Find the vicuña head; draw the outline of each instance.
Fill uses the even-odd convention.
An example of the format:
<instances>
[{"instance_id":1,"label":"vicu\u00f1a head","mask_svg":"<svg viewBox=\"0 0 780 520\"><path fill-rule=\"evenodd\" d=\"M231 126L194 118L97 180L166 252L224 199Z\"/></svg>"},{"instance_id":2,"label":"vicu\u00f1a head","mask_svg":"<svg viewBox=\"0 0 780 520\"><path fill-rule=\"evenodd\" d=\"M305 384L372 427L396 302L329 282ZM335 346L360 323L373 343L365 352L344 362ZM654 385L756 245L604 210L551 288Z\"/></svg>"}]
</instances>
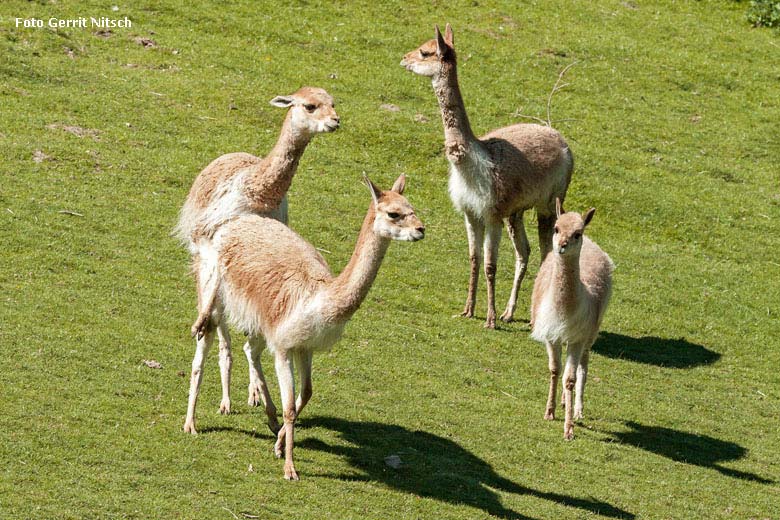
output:
<instances>
[{"instance_id":1,"label":"vicu\u00f1a head","mask_svg":"<svg viewBox=\"0 0 780 520\"><path fill-rule=\"evenodd\" d=\"M556 254L570 256L579 256L582 246L584 229L592 219L595 212L595 208L591 208L582 215L575 212L564 212L560 199L556 197L556 214L557 218L554 229L553 242L553 250Z\"/></svg>"},{"instance_id":2,"label":"vicu\u00f1a head","mask_svg":"<svg viewBox=\"0 0 780 520\"><path fill-rule=\"evenodd\" d=\"M435 26L435 38L426 42L416 49L406 54L401 62L401 66L405 67L410 71L423 76L435 78L441 74L450 63L455 64L455 55L453 33L449 22L446 26L444 37L437 26Z\"/></svg>"},{"instance_id":3,"label":"vicu\u00f1a head","mask_svg":"<svg viewBox=\"0 0 780 520\"><path fill-rule=\"evenodd\" d=\"M277 96L270 101L271 105L282 108L290 108L290 115L293 128L310 136L317 133L328 132L333 132L339 127L340 119L335 110L334 98L323 89L314 87L303 87L292 94L285 96Z\"/></svg>"},{"instance_id":4,"label":"vicu\u00f1a head","mask_svg":"<svg viewBox=\"0 0 780 520\"><path fill-rule=\"evenodd\" d=\"M402 195L405 188L405 175L399 176L390 191L382 191L364 174L363 178L370 190L374 202L375 216L373 227L375 233L380 237L404 241L416 241L424 238L424 227L408 200Z\"/></svg>"}]
</instances>

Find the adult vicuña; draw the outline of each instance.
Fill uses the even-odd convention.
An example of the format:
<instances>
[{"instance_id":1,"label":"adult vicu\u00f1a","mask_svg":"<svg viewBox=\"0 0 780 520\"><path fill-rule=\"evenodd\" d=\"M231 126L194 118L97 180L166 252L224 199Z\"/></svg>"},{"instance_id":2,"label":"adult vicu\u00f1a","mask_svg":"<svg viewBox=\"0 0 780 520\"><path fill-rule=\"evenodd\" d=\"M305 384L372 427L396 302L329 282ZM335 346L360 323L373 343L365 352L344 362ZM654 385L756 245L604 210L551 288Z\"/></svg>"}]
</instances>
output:
<instances>
[{"instance_id":1,"label":"adult vicu\u00f1a","mask_svg":"<svg viewBox=\"0 0 780 520\"><path fill-rule=\"evenodd\" d=\"M229 153L214 160L196 177L182 209L176 231L177 235L187 246L191 254L197 287L199 315L192 327L192 335L201 334L218 290L217 283L218 278L216 256L212 246L212 236L219 226L237 216L255 214L272 217L287 224L287 194L299 161L310 140L318 133L335 131L339 125L339 118L335 111L333 98L322 88L304 87L289 96L276 96L270 102L274 107L289 108L276 144L264 159L245 153ZM220 348L220 364L223 392L220 413L230 413L229 385L232 362L230 352L230 337L226 325L218 328ZM257 394L250 391L249 404L257 405Z\"/></svg>"},{"instance_id":2,"label":"adult vicu\u00f1a","mask_svg":"<svg viewBox=\"0 0 780 520\"><path fill-rule=\"evenodd\" d=\"M433 88L438 100L444 126L446 155L450 163L449 193L455 207L465 215L471 268L467 301L462 316L473 317L482 250L484 240L484 269L487 282L488 311L485 326L495 328L495 273L502 223L505 218L508 233L513 242L516 259L513 287L507 306L500 318L507 322L512 321L517 301L519 287L527 269L530 248L524 227L523 214L527 209L536 208L542 261L549 250L555 216L555 197L564 199L572 174L573 158L570 150L560 134L549 127L532 124L518 124L494 130L478 140L472 132L459 88L452 30L448 23L444 38L436 27L435 38L406 54L401 64L414 73L432 78Z\"/></svg>"},{"instance_id":3,"label":"adult vicu\u00f1a","mask_svg":"<svg viewBox=\"0 0 780 520\"><path fill-rule=\"evenodd\" d=\"M404 196L405 177L401 174L390 191L382 191L366 178L372 198L350 261L338 277L333 277L324 259L315 248L283 224L268 218L255 215L239 217L225 224L215 232L213 240L219 268L219 296L202 338L198 339L192 369L188 409L184 430L195 434L195 410L205 357L213 338L215 327L222 327L224 311L234 325L248 333L247 355L250 360L251 389L253 384L261 393L271 430L279 434L274 448L277 456L285 455L284 475L288 479L298 479L293 462L294 421L312 396L311 369L313 352L331 347L338 341L345 325L358 308L370 289L391 240L417 241L423 238L425 228ZM284 425L279 429L275 408L268 393L260 362L260 353L264 343L273 355L281 393ZM297 402L295 401L293 363L298 365L301 387Z\"/></svg>"},{"instance_id":4,"label":"adult vicu\u00f1a","mask_svg":"<svg viewBox=\"0 0 780 520\"><path fill-rule=\"evenodd\" d=\"M535 280L532 298L531 317L532 337L546 345L549 360L550 384L544 419L554 420L556 390L558 382L563 344L567 343L567 355L564 373L563 404L565 408L564 438L570 441L573 437L573 420L582 418L584 389L587 377L590 348L596 339L612 290L613 261L597 245L582 233L596 211L593 207L583 215L573 212L564 213L559 198L556 202L556 219L552 241L552 252L544 261ZM572 409L572 390L577 394Z\"/></svg>"}]
</instances>

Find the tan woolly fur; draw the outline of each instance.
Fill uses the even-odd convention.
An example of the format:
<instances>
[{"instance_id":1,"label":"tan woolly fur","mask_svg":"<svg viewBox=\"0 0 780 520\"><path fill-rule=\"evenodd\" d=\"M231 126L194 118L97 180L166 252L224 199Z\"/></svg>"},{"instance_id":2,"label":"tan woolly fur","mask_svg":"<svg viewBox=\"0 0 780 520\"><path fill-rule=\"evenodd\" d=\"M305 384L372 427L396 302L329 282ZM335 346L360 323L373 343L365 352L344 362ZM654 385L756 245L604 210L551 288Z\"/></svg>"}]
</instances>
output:
<instances>
[{"instance_id":1,"label":"tan woolly fur","mask_svg":"<svg viewBox=\"0 0 780 520\"><path fill-rule=\"evenodd\" d=\"M546 345L550 375L548 398L544 417L548 420L554 420L558 379L560 374L562 346L567 344L567 355L564 373L563 404L565 409L564 438L570 441L573 437L574 420L582 418L584 390L587 378L590 349L596 338L612 292L612 274L615 266L609 256L584 234L584 230L596 211L594 207L582 215L574 212L564 213L559 198L556 202L557 219L551 244L552 250L541 266L533 288L531 311L532 337Z\"/></svg>"},{"instance_id":2,"label":"tan woolly fur","mask_svg":"<svg viewBox=\"0 0 780 520\"><path fill-rule=\"evenodd\" d=\"M488 310L485 326L494 329L496 317L494 297L496 264L503 220L515 250L515 271L512 290L507 306L500 319L506 322L513 320L520 285L526 273L530 251L523 220L524 211L536 208L542 261L548 253L554 219L554 202L556 197L564 199L573 171L573 159L570 149L560 134L551 128L534 124L518 124L494 130L480 138L475 137L470 126L459 86L452 28L447 24L445 36L435 29L435 38L406 54L400 64L418 75L430 77L440 107L445 135L445 153L450 164L449 193L454 205L465 217L471 267L467 300L462 316L473 317L481 258L484 245L484 269L487 285Z\"/></svg>"},{"instance_id":3,"label":"tan woolly fur","mask_svg":"<svg viewBox=\"0 0 780 520\"><path fill-rule=\"evenodd\" d=\"M216 230L213 239L219 278L217 285L220 289L203 335L197 341L192 368L187 416L184 431L195 433L195 408L202 378L205 358L214 336L229 322L250 336L244 348L250 363L250 401L253 395L264 403L270 429L278 435L274 450L278 457L285 456L284 474L287 479L299 479L293 463L293 442L294 422L312 395L311 370L313 353L332 347L339 339L345 326L365 298L374 281L391 240L416 241L424 238L424 226L403 194L406 179L402 174L389 191L382 191L366 178L372 198L350 261L337 277L333 276L325 260L314 247L282 223L267 217L248 215L237 217ZM260 363L260 352L264 346L272 353L281 393L284 423L280 428ZM293 366L298 365L301 387L298 399L294 399Z\"/></svg>"}]
</instances>

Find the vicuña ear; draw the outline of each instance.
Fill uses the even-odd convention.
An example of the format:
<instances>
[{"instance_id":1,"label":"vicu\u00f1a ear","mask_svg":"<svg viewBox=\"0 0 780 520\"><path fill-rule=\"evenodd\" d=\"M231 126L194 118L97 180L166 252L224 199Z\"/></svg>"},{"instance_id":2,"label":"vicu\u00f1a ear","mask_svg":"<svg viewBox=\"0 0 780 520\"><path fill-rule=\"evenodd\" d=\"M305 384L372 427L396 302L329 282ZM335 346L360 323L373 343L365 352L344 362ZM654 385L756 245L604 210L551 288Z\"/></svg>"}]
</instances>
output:
<instances>
[{"instance_id":1,"label":"vicu\u00f1a ear","mask_svg":"<svg viewBox=\"0 0 780 520\"><path fill-rule=\"evenodd\" d=\"M406 179L405 174L401 174L396 180L391 190L399 194L403 194L405 187Z\"/></svg>"},{"instance_id":2,"label":"vicu\u00f1a ear","mask_svg":"<svg viewBox=\"0 0 780 520\"><path fill-rule=\"evenodd\" d=\"M436 53L439 58L443 57L446 51L447 46L445 41L440 32L438 25L435 25L435 37L437 46Z\"/></svg>"},{"instance_id":3,"label":"vicu\u00f1a ear","mask_svg":"<svg viewBox=\"0 0 780 520\"><path fill-rule=\"evenodd\" d=\"M564 212L560 198L556 197L556 217L559 218Z\"/></svg>"},{"instance_id":4,"label":"vicu\u00f1a ear","mask_svg":"<svg viewBox=\"0 0 780 520\"><path fill-rule=\"evenodd\" d=\"M371 193L372 198L375 204L379 203L378 202L378 198L381 196L382 192L367 176L363 171L363 179L368 188Z\"/></svg>"},{"instance_id":5,"label":"vicu\u00f1a ear","mask_svg":"<svg viewBox=\"0 0 780 520\"><path fill-rule=\"evenodd\" d=\"M281 108L286 108L290 107L294 103L294 99L290 96L275 96L270 102L271 105Z\"/></svg>"},{"instance_id":6,"label":"vicu\u00f1a ear","mask_svg":"<svg viewBox=\"0 0 780 520\"><path fill-rule=\"evenodd\" d=\"M592 219L595 213L596 209L597 208L590 208L583 216L584 222L584 226L587 226L588 224Z\"/></svg>"},{"instance_id":7,"label":"vicu\u00f1a ear","mask_svg":"<svg viewBox=\"0 0 780 520\"><path fill-rule=\"evenodd\" d=\"M444 39L447 44L451 47L454 47L454 38L452 28L451 26L448 22L446 25Z\"/></svg>"}]
</instances>

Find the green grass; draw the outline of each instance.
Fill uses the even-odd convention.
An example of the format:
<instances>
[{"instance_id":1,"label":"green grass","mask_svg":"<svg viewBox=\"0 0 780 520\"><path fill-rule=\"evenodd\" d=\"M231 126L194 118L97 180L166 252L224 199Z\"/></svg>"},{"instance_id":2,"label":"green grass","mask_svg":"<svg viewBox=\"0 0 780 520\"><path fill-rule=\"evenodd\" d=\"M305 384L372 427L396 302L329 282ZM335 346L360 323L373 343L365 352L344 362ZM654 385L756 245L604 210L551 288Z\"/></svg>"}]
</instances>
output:
<instances>
[{"instance_id":1,"label":"green grass","mask_svg":"<svg viewBox=\"0 0 780 520\"><path fill-rule=\"evenodd\" d=\"M743 3L721 2L437 2L408 6L389 2L224 3L133 1L113 12L110 2L12 2L0 4L0 350L0 518L269 518L287 514L294 518L775 518L780 504L780 375L780 309L779 62L777 32L748 26ZM317 137L306 152L290 193L291 225L326 253L335 272L347 263L369 198L359 173L387 187L400 172L408 173L407 193L427 227L427 238L418 244L393 244L371 293L332 352L315 357L314 396L296 431L297 484L285 482L260 410L245 406L246 364L235 333L233 397L235 414L220 417L217 356L210 357L199 407L199 437L182 434L193 344L188 334L196 300L186 252L169 235L193 178L211 159L229 151L268 152L284 114L267 102L304 84L321 86L335 96L343 127L335 134ZM480 320L453 319L465 299L468 264L463 223L448 201L441 122L430 83L401 69L400 58L450 21L461 61L461 85L474 129L479 133L522 120L515 113L545 117L547 95L562 67L576 60L553 104L553 118L575 151L576 167L566 206L599 208L589 233L617 262L614 296L592 359L585 413L574 443L563 442L561 422L543 422L547 375L544 348L528 338L527 307L539 256L531 216L532 266L521 293L520 322L484 331L484 281L478 297ZM134 25L103 38L86 29L16 29L12 17L128 16ZM498 280L499 308L509 295L512 263L508 240L503 239ZM62 128L70 125L97 132L80 138ZM405 465L394 471L383 460L398 454ZM136 37L152 38L157 47L143 48ZM399 105L399 113L378 109L383 102ZM146 368L144 359L158 360L162 370Z\"/></svg>"}]
</instances>

